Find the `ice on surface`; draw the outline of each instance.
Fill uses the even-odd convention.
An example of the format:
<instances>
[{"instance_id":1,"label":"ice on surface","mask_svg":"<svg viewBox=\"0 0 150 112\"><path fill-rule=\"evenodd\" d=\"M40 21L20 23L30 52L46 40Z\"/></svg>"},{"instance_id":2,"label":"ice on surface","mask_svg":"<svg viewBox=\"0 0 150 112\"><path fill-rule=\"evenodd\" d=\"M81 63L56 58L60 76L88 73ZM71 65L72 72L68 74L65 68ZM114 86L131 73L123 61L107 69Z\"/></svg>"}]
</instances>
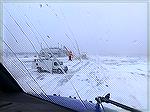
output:
<instances>
[{"instance_id":1,"label":"ice on surface","mask_svg":"<svg viewBox=\"0 0 150 112\"><path fill-rule=\"evenodd\" d=\"M33 61L35 57L20 57L20 62L15 57L4 59L4 64L9 70L13 77L17 80L18 84L22 87L25 92L34 92L29 85L37 91L37 93L43 92L39 89L42 89L47 95L51 95L55 94L66 97L75 97L79 100L76 90L83 100L94 101L96 104L95 97L99 96L103 96L107 94L107 93L111 93L111 99L127 105L141 110L147 108L147 78L149 78L147 71L147 63L146 58L136 57L127 57L95 56L90 56L89 59L79 61L79 60L68 61L67 57L59 59L64 62L64 65L68 66L69 70L68 70L67 74L57 74L43 73L39 73L31 67ZM117 108L108 104L107 104L103 104L111 108Z\"/></svg>"}]
</instances>

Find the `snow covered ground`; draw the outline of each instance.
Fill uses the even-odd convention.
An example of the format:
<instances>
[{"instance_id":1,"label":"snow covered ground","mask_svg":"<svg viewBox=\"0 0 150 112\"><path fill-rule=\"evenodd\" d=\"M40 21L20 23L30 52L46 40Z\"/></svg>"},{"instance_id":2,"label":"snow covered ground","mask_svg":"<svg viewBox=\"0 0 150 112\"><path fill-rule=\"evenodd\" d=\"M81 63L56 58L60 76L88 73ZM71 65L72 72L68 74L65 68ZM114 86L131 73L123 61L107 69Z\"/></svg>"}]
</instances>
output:
<instances>
[{"instance_id":1,"label":"snow covered ground","mask_svg":"<svg viewBox=\"0 0 150 112\"><path fill-rule=\"evenodd\" d=\"M48 95L52 95L55 94L66 97L75 97L79 100L76 90L80 96L84 100L93 101L95 104L95 97L99 96L103 96L110 92L111 96L111 99L132 107L139 109L144 111L147 107L147 80L149 77L147 73L147 57L126 57L104 56L89 56L89 58L81 61L77 60L70 61L66 58L60 58L64 63L64 65L68 66L69 70L68 70L67 74L58 74L42 73L38 73L36 69L32 69L32 62L35 57L31 57L19 56L19 60L15 58L10 58L4 59L4 64L23 89L25 91L29 93L33 92L32 87L37 91L33 91L41 94L42 90ZM116 107L109 104L103 104L105 106L122 111L121 109Z\"/></svg>"}]
</instances>

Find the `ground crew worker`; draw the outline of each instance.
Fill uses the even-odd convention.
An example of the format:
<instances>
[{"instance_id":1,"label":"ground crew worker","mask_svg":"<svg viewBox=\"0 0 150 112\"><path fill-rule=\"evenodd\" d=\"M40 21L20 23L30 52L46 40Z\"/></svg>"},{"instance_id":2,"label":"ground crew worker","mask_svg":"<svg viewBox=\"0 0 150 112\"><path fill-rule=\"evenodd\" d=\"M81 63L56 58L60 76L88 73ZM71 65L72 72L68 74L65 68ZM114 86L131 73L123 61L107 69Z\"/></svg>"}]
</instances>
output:
<instances>
[{"instance_id":1,"label":"ground crew worker","mask_svg":"<svg viewBox=\"0 0 150 112\"><path fill-rule=\"evenodd\" d=\"M72 59L73 55L71 51L70 50L68 56L70 61L72 61Z\"/></svg>"}]
</instances>

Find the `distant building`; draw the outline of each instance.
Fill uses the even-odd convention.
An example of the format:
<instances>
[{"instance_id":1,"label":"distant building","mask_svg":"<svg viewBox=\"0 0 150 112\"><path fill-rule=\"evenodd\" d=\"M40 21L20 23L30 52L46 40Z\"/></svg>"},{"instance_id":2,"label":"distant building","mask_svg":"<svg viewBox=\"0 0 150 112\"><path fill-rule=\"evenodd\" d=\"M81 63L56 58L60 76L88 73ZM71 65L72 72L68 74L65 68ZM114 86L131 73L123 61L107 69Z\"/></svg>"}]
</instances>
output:
<instances>
[{"instance_id":1,"label":"distant building","mask_svg":"<svg viewBox=\"0 0 150 112\"><path fill-rule=\"evenodd\" d=\"M41 50L39 54L39 57L53 57L54 54L56 58L61 57L66 57L67 55L67 51L65 49L61 48L54 47L52 48L46 48Z\"/></svg>"}]
</instances>

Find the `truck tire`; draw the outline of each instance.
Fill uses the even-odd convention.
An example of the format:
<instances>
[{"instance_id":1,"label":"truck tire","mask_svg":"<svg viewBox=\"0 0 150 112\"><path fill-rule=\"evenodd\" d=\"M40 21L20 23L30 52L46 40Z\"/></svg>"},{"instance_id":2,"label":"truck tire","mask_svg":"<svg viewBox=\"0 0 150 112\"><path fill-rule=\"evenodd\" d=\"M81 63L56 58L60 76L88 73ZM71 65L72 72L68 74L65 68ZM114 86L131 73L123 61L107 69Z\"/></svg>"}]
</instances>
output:
<instances>
[{"instance_id":1,"label":"truck tire","mask_svg":"<svg viewBox=\"0 0 150 112\"><path fill-rule=\"evenodd\" d=\"M57 73L62 74L64 73L62 71L59 67L57 70Z\"/></svg>"},{"instance_id":2,"label":"truck tire","mask_svg":"<svg viewBox=\"0 0 150 112\"><path fill-rule=\"evenodd\" d=\"M37 70L40 74L42 72L42 68L41 67L37 67Z\"/></svg>"},{"instance_id":3,"label":"truck tire","mask_svg":"<svg viewBox=\"0 0 150 112\"><path fill-rule=\"evenodd\" d=\"M68 67L66 65L64 68L65 73L67 73L68 69Z\"/></svg>"}]
</instances>

